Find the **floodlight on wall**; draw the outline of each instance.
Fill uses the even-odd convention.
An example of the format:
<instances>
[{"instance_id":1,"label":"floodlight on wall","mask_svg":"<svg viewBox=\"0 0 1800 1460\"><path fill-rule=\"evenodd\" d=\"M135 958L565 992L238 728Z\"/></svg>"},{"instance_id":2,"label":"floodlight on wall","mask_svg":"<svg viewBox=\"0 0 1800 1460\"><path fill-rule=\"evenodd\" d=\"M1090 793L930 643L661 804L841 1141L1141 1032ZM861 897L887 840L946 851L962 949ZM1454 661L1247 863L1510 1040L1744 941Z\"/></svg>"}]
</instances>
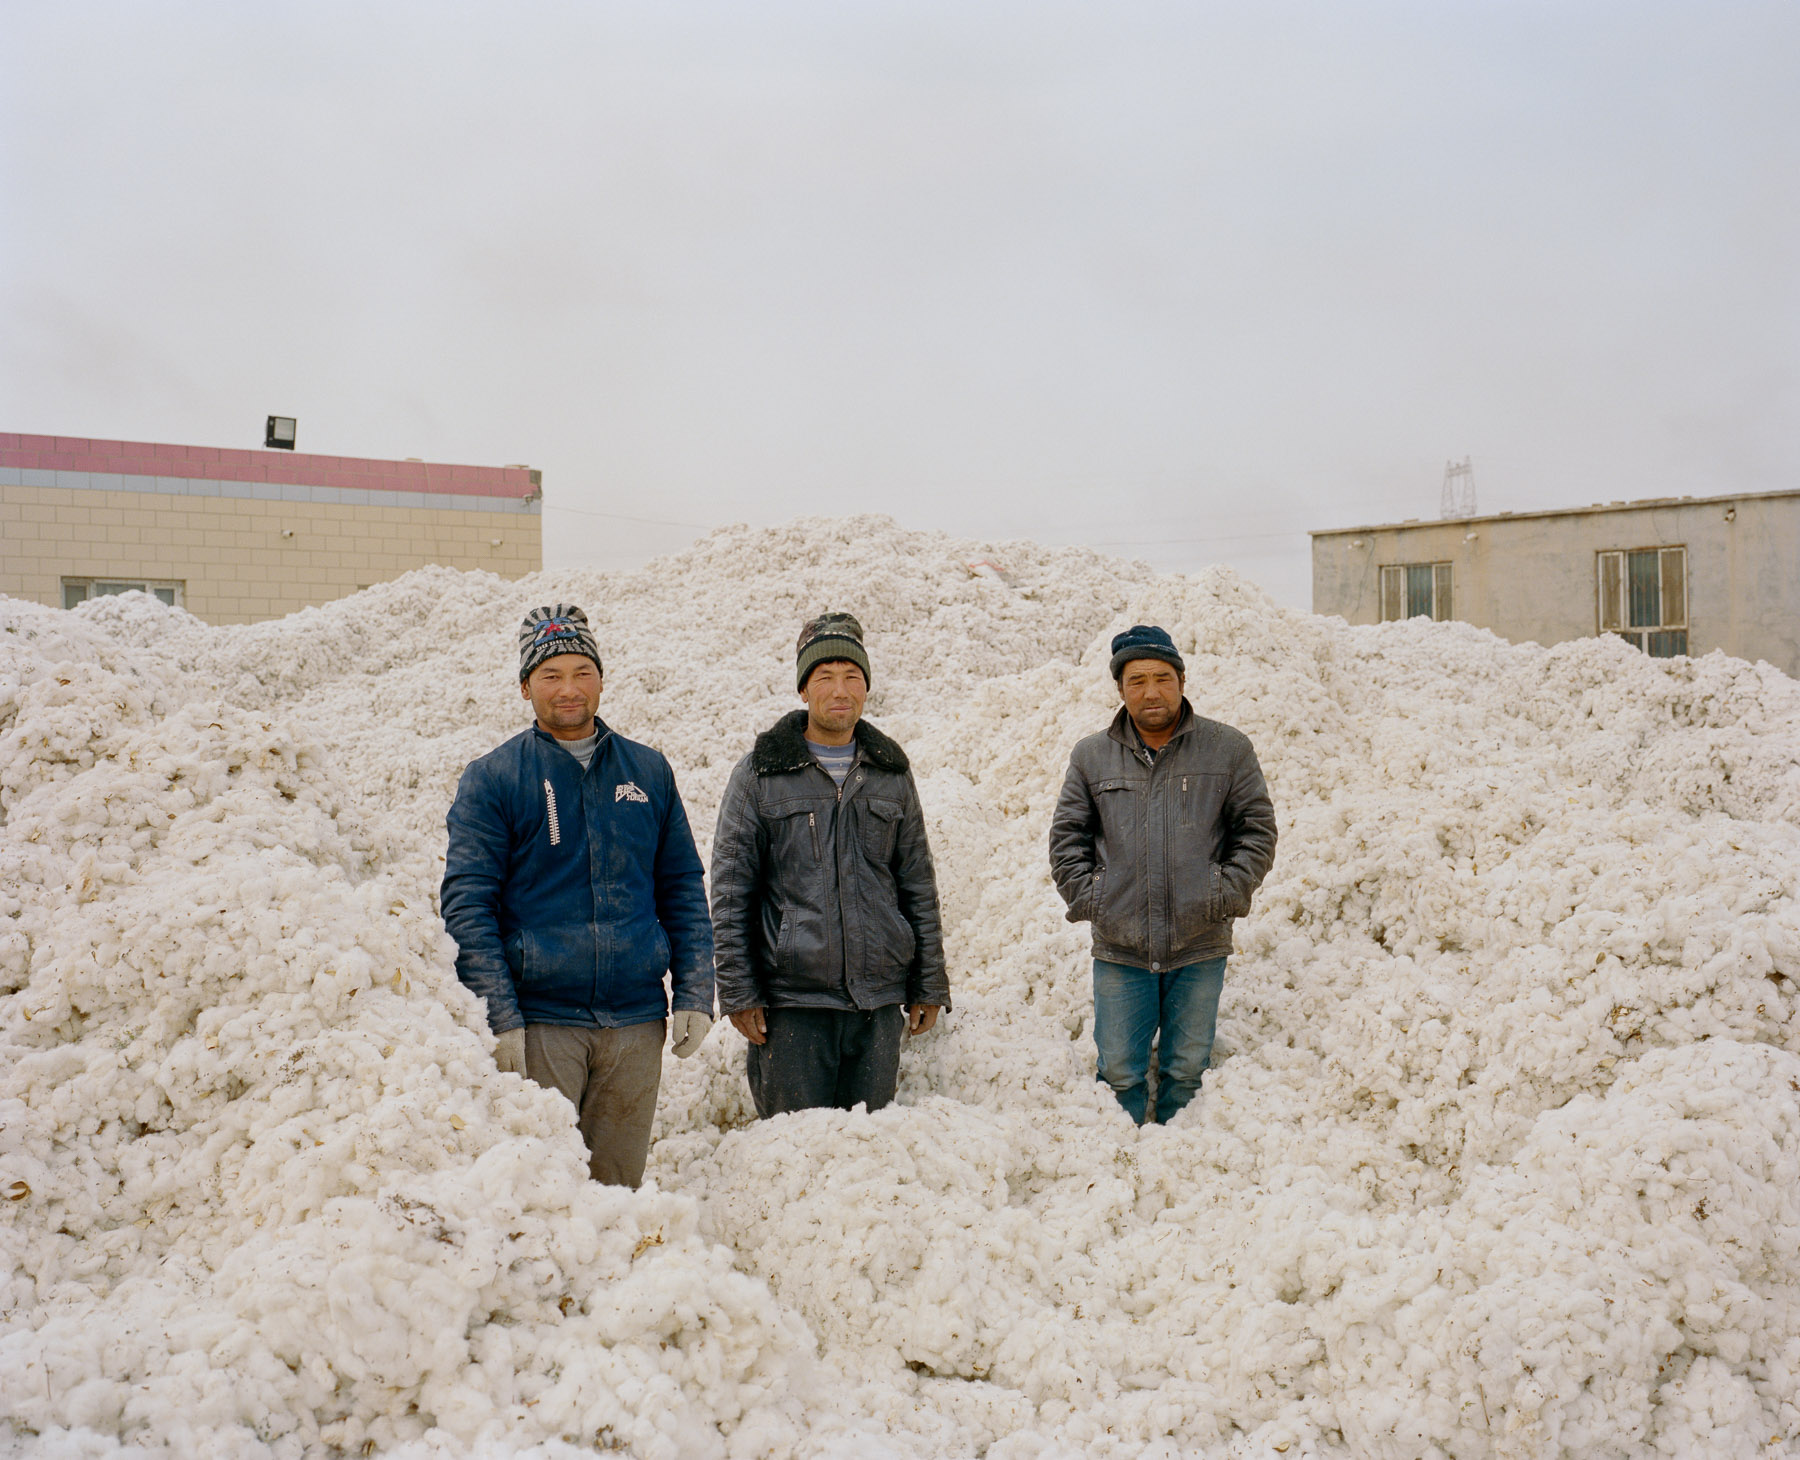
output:
<instances>
[{"instance_id":1,"label":"floodlight on wall","mask_svg":"<svg viewBox=\"0 0 1800 1460\"><path fill-rule=\"evenodd\" d=\"M297 432L297 420L293 418L271 415L266 418L265 438L264 447L294 451Z\"/></svg>"}]
</instances>

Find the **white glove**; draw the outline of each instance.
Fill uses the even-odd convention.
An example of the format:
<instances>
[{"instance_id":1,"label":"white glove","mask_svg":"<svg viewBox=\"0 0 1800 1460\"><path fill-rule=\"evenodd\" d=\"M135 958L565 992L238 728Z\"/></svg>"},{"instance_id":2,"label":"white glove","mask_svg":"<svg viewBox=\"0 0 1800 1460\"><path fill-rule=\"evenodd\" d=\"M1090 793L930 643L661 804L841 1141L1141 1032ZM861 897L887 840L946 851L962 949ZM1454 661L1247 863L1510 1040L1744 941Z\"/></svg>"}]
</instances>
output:
<instances>
[{"instance_id":1,"label":"white glove","mask_svg":"<svg viewBox=\"0 0 1800 1460\"><path fill-rule=\"evenodd\" d=\"M498 1035L494 1056L497 1069L503 1073L515 1073L522 1076L526 1074L525 1043L524 1029L520 1027Z\"/></svg>"},{"instance_id":2,"label":"white glove","mask_svg":"<svg viewBox=\"0 0 1800 1460\"><path fill-rule=\"evenodd\" d=\"M712 1021L706 1013L688 1010L678 1010L673 1013L671 1024L672 1052L679 1058L689 1058L698 1051L710 1028Z\"/></svg>"}]
</instances>

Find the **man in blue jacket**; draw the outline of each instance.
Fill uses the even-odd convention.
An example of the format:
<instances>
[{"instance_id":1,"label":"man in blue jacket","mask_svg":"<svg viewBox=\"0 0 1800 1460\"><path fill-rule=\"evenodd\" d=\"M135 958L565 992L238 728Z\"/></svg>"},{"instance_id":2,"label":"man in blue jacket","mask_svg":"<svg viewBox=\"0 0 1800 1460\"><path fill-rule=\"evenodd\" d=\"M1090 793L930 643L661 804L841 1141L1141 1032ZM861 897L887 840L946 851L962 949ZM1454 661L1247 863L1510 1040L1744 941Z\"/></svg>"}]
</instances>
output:
<instances>
[{"instance_id":1,"label":"man in blue jacket","mask_svg":"<svg viewBox=\"0 0 1800 1460\"><path fill-rule=\"evenodd\" d=\"M683 1059L697 1052L711 1024L714 992L712 936L699 859L670 765L659 752L612 732L596 715L604 675L597 647L582 609L561 603L529 612L519 631L521 695L532 704L535 724L466 767L447 819L449 841L440 903L446 927L458 945L457 976L486 1001L499 1067L561 1092L575 1105L594 1180L634 1187L642 1180L660 1077L662 1047L670 1008L662 978L672 976L674 1053Z\"/></svg>"}]
</instances>

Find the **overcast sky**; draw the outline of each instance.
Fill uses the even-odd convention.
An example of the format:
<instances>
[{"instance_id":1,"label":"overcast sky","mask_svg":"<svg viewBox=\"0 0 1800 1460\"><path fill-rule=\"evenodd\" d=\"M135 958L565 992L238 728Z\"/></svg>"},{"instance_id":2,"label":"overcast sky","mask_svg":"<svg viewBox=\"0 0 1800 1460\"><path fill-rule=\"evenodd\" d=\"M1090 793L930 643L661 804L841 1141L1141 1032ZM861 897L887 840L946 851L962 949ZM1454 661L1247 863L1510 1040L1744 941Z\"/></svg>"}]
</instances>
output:
<instances>
[{"instance_id":1,"label":"overcast sky","mask_svg":"<svg viewBox=\"0 0 1800 1460\"><path fill-rule=\"evenodd\" d=\"M626 566L723 523L872 510L974 536L1088 543L1176 568L1228 561L1292 605L1309 604L1307 529L1436 515L1445 460L1471 456L1483 511L1800 486L1800 3L1169 4L821 3L119 3L7 0L0 7L0 429L248 447L271 411L297 416L302 450L541 467L548 565Z\"/></svg>"}]
</instances>

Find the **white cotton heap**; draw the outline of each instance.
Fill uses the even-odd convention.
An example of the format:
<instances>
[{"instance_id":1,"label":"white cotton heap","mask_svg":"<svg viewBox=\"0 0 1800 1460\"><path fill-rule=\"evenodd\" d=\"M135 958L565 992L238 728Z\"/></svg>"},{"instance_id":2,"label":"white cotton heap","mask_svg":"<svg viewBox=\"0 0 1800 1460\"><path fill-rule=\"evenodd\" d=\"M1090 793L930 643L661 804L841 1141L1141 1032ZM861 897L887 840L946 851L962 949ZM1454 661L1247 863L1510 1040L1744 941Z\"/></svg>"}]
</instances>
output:
<instances>
[{"instance_id":1,"label":"white cotton heap","mask_svg":"<svg viewBox=\"0 0 1800 1460\"><path fill-rule=\"evenodd\" d=\"M0 1440L37 1455L553 1455L609 1448L646 1456L1594 1456L1800 1453L1800 685L1727 657L1655 662L1616 640L1515 647L1466 626L1418 622L1361 629L1280 609L1225 570L1170 577L1078 550L962 542L863 517L724 531L635 575L546 573L520 583L432 569L275 623L217 630L137 594L61 612L0 599ZM913 756L937 859L956 1009L905 1054L897 1106L752 1121L737 1035L719 1029L691 1062L667 1061L646 1190L628 1194L588 1184L571 1114L557 1098L497 1072L434 909L446 807L463 764L522 726L514 629L527 608L562 599L586 608L608 669L602 716L671 757L704 855L724 780L755 734L790 706L797 626L826 609L862 620L875 676L868 713ZM1113 713L1108 638L1134 621L1164 625L1184 653L1194 705L1252 737L1276 800L1282 842L1229 965L1213 1071L1171 1127L1135 1129L1094 1079L1085 928L1068 926L1048 878L1044 837L1070 746Z\"/></svg>"}]
</instances>

